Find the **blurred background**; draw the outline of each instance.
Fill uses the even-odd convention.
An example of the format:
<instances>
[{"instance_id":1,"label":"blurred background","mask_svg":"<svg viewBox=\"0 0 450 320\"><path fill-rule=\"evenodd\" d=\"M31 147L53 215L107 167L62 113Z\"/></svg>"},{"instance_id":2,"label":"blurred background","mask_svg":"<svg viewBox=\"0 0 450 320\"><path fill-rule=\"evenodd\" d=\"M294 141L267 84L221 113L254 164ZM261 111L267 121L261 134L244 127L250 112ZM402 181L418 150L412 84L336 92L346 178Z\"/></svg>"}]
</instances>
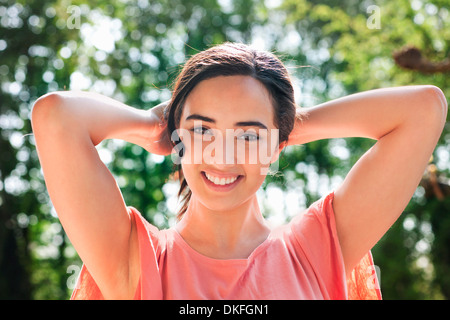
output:
<instances>
[{"instance_id":1,"label":"blurred background","mask_svg":"<svg viewBox=\"0 0 450 320\"><path fill-rule=\"evenodd\" d=\"M292 74L298 105L307 108L328 100L361 91L383 87L418 84L436 84L450 99L450 16L448 0L339 0L317 1L295 0L109 0L80 1L70 0L0 0L0 299L68 299L82 264L61 227L48 195L36 151L30 123L30 111L35 100L45 93L58 90L90 90L109 96L135 107L146 109L170 98L173 82L185 60L197 52L224 41L244 42L277 53ZM423 178L405 212L373 249L384 299L450 299L450 127L448 123ZM287 148L279 161L279 173L267 178L258 194L264 215L275 224L284 222L338 185L358 158L374 144L373 140L353 138L321 141ZM114 174L128 204L138 208L149 221L161 228L172 226L178 206L178 184L170 179L173 165L170 158L152 155L141 148L118 140L107 140L97 147L102 159Z\"/></svg>"}]
</instances>

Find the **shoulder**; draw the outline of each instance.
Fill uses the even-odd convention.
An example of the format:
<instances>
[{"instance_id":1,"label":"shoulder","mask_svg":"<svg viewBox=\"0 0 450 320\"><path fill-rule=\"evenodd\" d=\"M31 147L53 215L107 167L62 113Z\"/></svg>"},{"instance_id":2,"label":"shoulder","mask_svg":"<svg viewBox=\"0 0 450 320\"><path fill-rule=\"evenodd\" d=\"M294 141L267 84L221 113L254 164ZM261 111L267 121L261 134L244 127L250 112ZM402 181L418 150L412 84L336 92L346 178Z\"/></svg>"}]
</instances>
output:
<instances>
[{"instance_id":1,"label":"shoulder","mask_svg":"<svg viewBox=\"0 0 450 320\"><path fill-rule=\"evenodd\" d=\"M292 219L288 226L288 230L291 240L294 244L297 250L301 250L306 256L312 265L320 269L332 267L336 270L343 271L343 265L342 254L337 232L333 208L332 206L334 195L333 191L315 202L309 207L301 213Z\"/></svg>"},{"instance_id":2,"label":"shoulder","mask_svg":"<svg viewBox=\"0 0 450 320\"><path fill-rule=\"evenodd\" d=\"M324 229L324 231L329 232L333 232L335 228L335 219L333 207L334 193L335 192L331 192L313 203L306 209L302 212L298 214L291 220L289 224L291 228L295 231L304 232L308 232L309 229L314 228Z\"/></svg>"},{"instance_id":3,"label":"shoulder","mask_svg":"<svg viewBox=\"0 0 450 320\"><path fill-rule=\"evenodd\" d=\"M132 221L132 233L136 238L137 243L141 251L150 246L155 253L160 253L166 245L167 237L167 230L161 229L152 224L135 208L131 206L128 206L127 209L130 216L130 220Z\"/></svg>"},{"instance_id":4,"label":"shoulder","mask_svg":"<svg viewBox=\"0 0 450 320\"><path fill-rule=\"evenodd\" d=\"M127 209L130 216L130 217L134 223L141 226L150 232L155 233L156 233L160 230L157 227L150 223L147 219L143 217L139 210L132 206L128 206Z\"/></svg>"},{"instance_id":5,"label":"shoulder","mask_svg":"<svg viewBox=\"0 0 450 320\"><path fill-rule=\"evenodd\" d=\"M345 273L341 250L337 235L332 204L335 192L331 192L313 203L309 207L298 214L288 223L282 226L279 230L276 238L282 242L284 246L288 251L292 262L296 263L296 270L303 270L308 277L310 283L316 283L325 296L332 299L336 298L341 299L346 296L345 291Z\"/></svg>"},{"instance_id":6,"label":"shoulder","mask_svg":"<svg viewBox=\"0 0 450 320\"><path fill-rule=\"evenodd\" d=\"M311 263L313 260L317 263L323 262L324 257L332 257L336 259L336 263L339 263L341 252L336 230L336 226L332 204L335 192L331 192L313 203L307 208L293 217L290 222L272 229L270 236L272 240L277 240L282 242L291 251L296 253L296 255L305 255L311 258L309 260Z\"/></svg>"}]
</instances>

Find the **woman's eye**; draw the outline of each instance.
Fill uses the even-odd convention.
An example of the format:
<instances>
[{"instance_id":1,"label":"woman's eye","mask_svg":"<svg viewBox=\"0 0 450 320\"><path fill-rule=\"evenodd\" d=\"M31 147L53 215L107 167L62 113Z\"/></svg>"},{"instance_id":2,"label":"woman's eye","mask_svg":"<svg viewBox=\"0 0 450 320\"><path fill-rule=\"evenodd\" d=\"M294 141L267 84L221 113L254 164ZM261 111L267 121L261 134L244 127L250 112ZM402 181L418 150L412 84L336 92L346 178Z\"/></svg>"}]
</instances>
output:
<instances>
[{"instance_id":1,"label":"woman's eye","mask_svg":"<svg viewBox=\"0 0 450 320\"><path fill-rule=\"evenodd\" d=\"M196 127L192 129L193 132L197 134L203 134L201 135L208 133L208 131L209 133L208 128L202 127Z\"/></svg>"},{"instance_id":2,"label":"woman's eye","mask_svg":"<svg viewBox=\"0 0 450 320\"><path fill-rule=\"evenodd\" d=\"M255 134L244 134L240 136L239 139L247 141L254 141L259 140L259 137Z\"/></svg>"}]
</instances>

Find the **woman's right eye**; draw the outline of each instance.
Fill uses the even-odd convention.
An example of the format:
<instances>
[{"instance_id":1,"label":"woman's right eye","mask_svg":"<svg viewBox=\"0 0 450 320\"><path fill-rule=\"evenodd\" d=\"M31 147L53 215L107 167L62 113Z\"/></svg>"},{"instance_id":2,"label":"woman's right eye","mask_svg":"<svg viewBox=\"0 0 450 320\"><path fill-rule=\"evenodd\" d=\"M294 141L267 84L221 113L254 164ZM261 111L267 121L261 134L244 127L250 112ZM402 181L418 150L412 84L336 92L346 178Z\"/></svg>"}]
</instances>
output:
<instances>
[{"instance_id":1,"label":"woman's right eye","mask_svg":"<svg viewBox=\"0 0 450 320\"><path fill-rule=\"evenodd\" d=\"M202 135L206 133L207 133L208 129L204 127L196 127L190 130L197 134L202 134Z\"/></svg>"}]
</instances>

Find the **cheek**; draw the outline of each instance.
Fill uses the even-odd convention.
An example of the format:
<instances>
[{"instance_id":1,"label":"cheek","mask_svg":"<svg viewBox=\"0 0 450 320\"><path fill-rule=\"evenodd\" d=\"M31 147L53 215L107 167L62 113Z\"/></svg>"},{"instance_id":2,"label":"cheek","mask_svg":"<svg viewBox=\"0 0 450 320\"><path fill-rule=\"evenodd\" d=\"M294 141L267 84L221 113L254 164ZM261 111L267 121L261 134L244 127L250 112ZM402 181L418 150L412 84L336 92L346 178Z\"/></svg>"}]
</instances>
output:
<instances>
[{"instance_id":1,"label":"cheek","mask_svg":"<svg viewBox=\"0 0 450 320\"><path fill-rule=\"evenodd\" d=\"M182 159L181 166L183 173L183 175L187 182L189 186L194 185L195 185L196 181L196 179L199 179L198 172L199 172L197 166L192 164L187 164L183 162L183 160Z\"/></svg>"},{"instance_id":2,"label":"cheek","mask_svg":"<svg viewBox=\"0 0 450 320\"><path fill-rule=\"evenodd\" d=\"M198 168L198 165L187 164L183 164L183 162L182 161L181 166L183 173L184 178L189 188L195 196L200 196L200 199L204 189L203 185L204 183L201 176L200 171L202 169Z\"/></svg>"},{"instance_id":3,"label":"cheek","mask_svg":"<svg viewBox=\"0 0 450 320\"><path fill-rule=\"evenodd\" d=\"M254 189L258 189L264 181L266 177L266 173L267 171L266 166L264 166L260 164L247 164L243 167L245 168L246 176L246 184L249 186L253 186L250 188Z\"/></svg>"},{"instance_id":4,"label":"cheek","mask_svg":"<svg viewBox=\"0 0 450 320\"><path fill-rule=\"evenodd\" d=\"M246 150L245 162L247 169L247 171L260 180L263 181L265 177L269 172L269 168L276 158L275 156L273 147L266 141L260 141L262 142L255 143L249 146Z\"/></svg>"}]
</instances>

